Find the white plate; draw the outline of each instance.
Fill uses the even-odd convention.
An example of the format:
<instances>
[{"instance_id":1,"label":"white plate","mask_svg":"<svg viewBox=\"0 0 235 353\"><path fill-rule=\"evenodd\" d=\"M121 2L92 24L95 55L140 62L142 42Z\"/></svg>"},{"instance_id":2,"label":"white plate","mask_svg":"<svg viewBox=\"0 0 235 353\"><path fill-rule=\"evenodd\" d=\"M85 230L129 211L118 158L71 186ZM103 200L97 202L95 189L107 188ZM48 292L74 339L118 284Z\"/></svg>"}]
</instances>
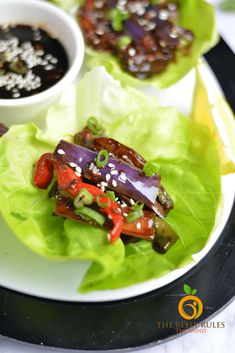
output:
<instances>
[{"instance_id":1,"label":"white plate","mask_svg":"<svg viewBox=\"0 0 235 353\"><path fill-rule=\"evenodd\" d=\"M40 257L21 244L0 218L1 239L0 258L0 285L7 288L35 296L56 300L71 301L93 302L117 300L131 297L145 293L161 287L169 283L183 275L193 267L208 253L219 237L227 221L234 201L235 191L235 174L222 177L223 198L220 210L221 211L217 218L218 223L211 235L209 240L205 247L201 252L194 255L195 262L181 269L175 270L168 274L157 279L147 281L143 283L122 289L101 291L97 291L87 294L82 295L77 292L77 288L90 264L86 262L77 261L65 263L59 263L50 261ZM192 70L187 76L173 87L160 92L158 96L163 105L172 105L185 114L189 114L192 100L192 96L195 79L195 74ZM218 84L208 68L211 84L214 88L219 89ZM153 89L147 91L151 94L156 94Z\"/></svg>"}]
</instances>

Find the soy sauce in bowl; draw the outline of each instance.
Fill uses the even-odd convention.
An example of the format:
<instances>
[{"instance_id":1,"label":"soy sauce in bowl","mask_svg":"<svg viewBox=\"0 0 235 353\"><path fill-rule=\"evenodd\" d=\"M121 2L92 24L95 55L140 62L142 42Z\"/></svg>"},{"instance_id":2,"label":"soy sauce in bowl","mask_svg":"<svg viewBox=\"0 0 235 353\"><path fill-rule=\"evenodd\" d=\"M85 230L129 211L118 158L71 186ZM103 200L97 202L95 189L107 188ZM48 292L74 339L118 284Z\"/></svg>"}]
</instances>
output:
<instances>
[{"instance_id":1,"label":"soy sauce in bowl","mask_svg":"<svg viewBox=\"0 0 235 353\"><path fill-rule=\"evenodd\" d=\"M20 24L8 26L0 26L0 99L15 99L29 97L46 90L54 85L64 77L69 67L68 57L66 52L59 40L51 36L48 32L41 28Z\"/></svg>"}]
</instances>

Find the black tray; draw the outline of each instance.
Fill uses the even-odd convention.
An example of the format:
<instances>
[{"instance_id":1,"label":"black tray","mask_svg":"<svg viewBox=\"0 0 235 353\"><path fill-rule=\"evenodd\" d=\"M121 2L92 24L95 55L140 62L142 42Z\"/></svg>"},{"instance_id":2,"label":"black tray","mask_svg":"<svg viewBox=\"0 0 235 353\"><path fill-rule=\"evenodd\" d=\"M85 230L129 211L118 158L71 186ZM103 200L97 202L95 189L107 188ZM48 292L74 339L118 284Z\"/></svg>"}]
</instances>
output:
<instances>
[{"instance_id":1,"label":"black tray","mask_svg":"<svg viewBox=\"0 0 235 353\"><path fill-rule=\"evenodd\" d=\"M144 295L126 300L106 303L76 303L47 300L26 295L9 290L5 288L0 288L0 331L1 335L36 344L64 348L86 350L115 350L152 345L160 341L176 337L177 333L175 326L177 321L186 325L190 322L182 319L177 310L178 303L183 293L183 284L187 283L193 288L198 288L198 295L205 306L202 315L192 323L197 324L208 319L233 298L235 293L235 204L225 228L218 241L204 259L185 275L168 285ZM206 57L217 77L231 106L235 109L235 93L234 62L234 56L226 44L222 40Z\"/></svg>"}]
</instances>

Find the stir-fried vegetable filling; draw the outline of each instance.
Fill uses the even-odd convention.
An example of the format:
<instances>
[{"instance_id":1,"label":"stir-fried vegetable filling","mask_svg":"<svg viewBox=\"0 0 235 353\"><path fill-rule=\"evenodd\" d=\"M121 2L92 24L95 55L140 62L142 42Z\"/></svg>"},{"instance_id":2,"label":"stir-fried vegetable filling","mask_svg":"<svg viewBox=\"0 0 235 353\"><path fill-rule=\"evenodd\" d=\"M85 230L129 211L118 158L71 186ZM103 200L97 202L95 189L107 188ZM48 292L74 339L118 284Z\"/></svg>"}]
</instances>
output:
<instances>
[{"instance_id":1,"label":"stir-fried vegetable filling","mask_svg":"<svg viewBox=\"0 0 235 353\"><path fill-rule=\"evenodd\" d=\"M50 197L55 197L56 205L54 213L59 216L109 229L108 238L111 243L116 241L123 234L138 239L143 239L151 241L155 250L164 253L177 239L177 235L163 219L173 206L171 199L160 182L160 178L157 174L149 177L144 174L143 169L146 161L133 150L115 140L97 134L103 131L98 125L94 117L88 119L88 124L81 132L76 134L74 138L74 144L61 140L53 153L46 153L38 160L34 177L34 185L45 190L51 183L55 174L57 180L48 193Z\"/></svg>"},{"instance_id":2,"label":"stir-fried vegetable filling","mask_svg":"<svg viewBox=\"0 0 235 353\"><path fill-rule=\"evenodd\" d=\"M170 62L177 60L176 56L178 51L184 55L189 55L194 38L193 32L178 25L179 13L179 7L177 2L165 0L158 1L150 0L139 1L135 0L86 0L84 4L80 9L78 15L81 27L83 31L87 44L91 47L102 52L110 52L118 58L123 69L139 79L144 79L152 76L165 70Z\"/></svg>"}]
</instances>

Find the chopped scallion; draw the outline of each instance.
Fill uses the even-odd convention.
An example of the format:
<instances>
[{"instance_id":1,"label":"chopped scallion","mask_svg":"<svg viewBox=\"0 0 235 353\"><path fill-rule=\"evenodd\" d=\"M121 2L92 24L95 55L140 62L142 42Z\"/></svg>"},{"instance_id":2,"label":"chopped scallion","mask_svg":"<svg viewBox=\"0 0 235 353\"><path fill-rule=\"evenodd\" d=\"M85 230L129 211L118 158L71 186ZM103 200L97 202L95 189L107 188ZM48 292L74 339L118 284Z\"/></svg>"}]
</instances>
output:
<instances>
[{"instance_id":1,"label":"chopped scallion","mask_svg":"<svg viewBox=\"0 0 235 353\"><path fill-rule=\"evenodd\" d=\"M102 208L109 207L110 205L110 198L108 196L100 194L99 196L98 194L97 201L97 205Z\"/></svg>"},{"instance_id":2,"label":"chopped scallion","mask_svg":"<svg viewBox=\"0 0 235 353\"><path fill-rule=\"evenodd\" d=\"M105 218L99 213L92 209L88 207L83 207L74 211L75 214L80 216L80 215L85 217L88 220L94 221L95 222L101 226L105 223Z\"/></svg>"},{"instance_id":3,"label":"chopped scallion","mask_svg":"<svg viewBox=\"0 0 235 353\"><path fill-rule=\"evenodd\" d=\"M74 201L74 206L78 209L82 208L85 205L91 205L93 202L93 196L84 188L83 188L76 197Z\"/></svg>"},{"instance_id":4,"label":"chopped scallion","mask_svg":"<svg viewBox=\"0 0 235 353\"><path fill-rule=\"evenodd\" d=\"M101 150L98 154L96 160L96 164L98 168L101 168L105 166L108 162L109 158L109 154L107 150Z\"/></svg>"}]
</instances>

